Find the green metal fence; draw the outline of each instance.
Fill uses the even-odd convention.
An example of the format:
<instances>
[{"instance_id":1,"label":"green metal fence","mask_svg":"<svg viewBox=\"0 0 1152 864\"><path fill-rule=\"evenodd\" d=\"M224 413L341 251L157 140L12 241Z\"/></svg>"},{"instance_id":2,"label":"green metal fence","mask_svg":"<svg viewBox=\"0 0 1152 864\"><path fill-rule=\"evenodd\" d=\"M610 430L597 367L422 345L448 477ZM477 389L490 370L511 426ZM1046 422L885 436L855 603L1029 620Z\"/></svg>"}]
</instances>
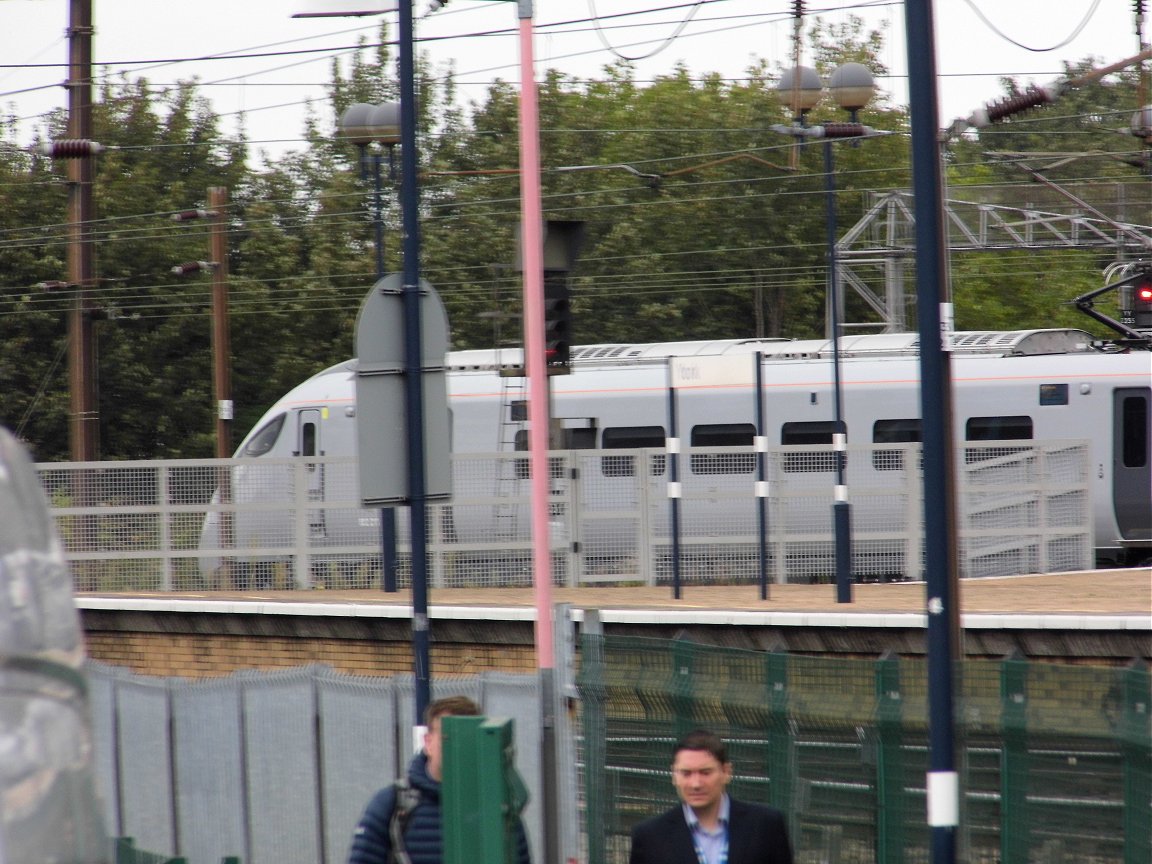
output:
<instances>
[{"instance_id":1,"label":"green metal fence","mask_svg":"<svg viewBox=\"0 0 1152 864\"><path fill-rule=\"evenodd\" d=\"M112 840L113 850L112 860L113 864L187 864L187 860L183 857L173 857L136 848L134 837L117 837ZM241 858L233 856L227 856L221 859L221 864L241 864Z\"/></svg>"},{"instance_id":2,"label":"green metal fence","mask_svg":"<svg viewBox=\"0 0 1152 864\"><path fill-rule=\"evenodd\" d=\"M804 864L915 864L930 859L924 784L928 761L926 663L915 659L842 660L704 646L686 641L584 634L579 685L583 700L585 791L589 864L624 864L631 826L677 802L669 773L672 741L694 727L709 727L726 738L735 770L732 795L773 805L787 813L798 861ZM1152 692L1147 664L1138 660L1124 668L1043 664L1012 657L999 661L969 660L957 665L957 756L962 792L961 859L976 864L1063 864L1152 864Z\"/></svg>"}]
</instances>

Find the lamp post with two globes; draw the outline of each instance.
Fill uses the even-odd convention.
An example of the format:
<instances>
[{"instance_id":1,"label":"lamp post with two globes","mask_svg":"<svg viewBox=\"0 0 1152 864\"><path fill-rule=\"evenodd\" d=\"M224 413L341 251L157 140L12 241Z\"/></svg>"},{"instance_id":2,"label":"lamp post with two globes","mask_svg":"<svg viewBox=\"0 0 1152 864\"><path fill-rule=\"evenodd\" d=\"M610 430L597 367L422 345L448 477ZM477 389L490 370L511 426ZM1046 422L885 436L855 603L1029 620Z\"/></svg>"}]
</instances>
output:
<instances>
[{"instance_id":1,"label":"lamp post with two globes","mask_svg":"<svg viewBox=\"0 0 1152 864\"><path fill-rule=\"evenodd\" d=\"M871 71L861 63L847 63L835 69L829 79L827 89L839 106L849 112L849 122L833 122L809 126L806 117L823 95L824 88L818 73L810 67L799 66L784 72L778 85L778 90L791 110L793 121L791 125L773 125L773 131L793 136L799 143L809 139L822 139L825 177L827 260L827 298L826 331L832 346L834 422L832 440L836 463L836 481L833 514L835 553L835 578L837 603L852 602L852 564L850 508L845 475L847 440L847 431L843 416L843 385L839 342L843 309L836 255L837 216L833 142L838 139L857 139L882 134L858 122L858 111L869 102L876 89Z\"/></svg>"},{"instance_id":2,"label":"lamp post with two globes","mask_svg":"<svg viewBox=\"0 0 1152 864\"><path fill-rule=\"evenodd\" d=\"M362 180L367 181L369 161L372 166L374 196L372 209L375 237L375 266L377 282L385 277L382 180L381 173L381 146L388 149L390 176L394 176L394 147L400 140L400 103L389 102L380 104L354 103L344 110L338 120L337 129L339 137L355 145L359 154L359 163ZM393 507L381 507L380 514L382 586L385 592L393 593L397 591L397 576L398 566L396 514ZM368 147L375 144L373 152L369 154Z\"/></svg>"}]
</instances>

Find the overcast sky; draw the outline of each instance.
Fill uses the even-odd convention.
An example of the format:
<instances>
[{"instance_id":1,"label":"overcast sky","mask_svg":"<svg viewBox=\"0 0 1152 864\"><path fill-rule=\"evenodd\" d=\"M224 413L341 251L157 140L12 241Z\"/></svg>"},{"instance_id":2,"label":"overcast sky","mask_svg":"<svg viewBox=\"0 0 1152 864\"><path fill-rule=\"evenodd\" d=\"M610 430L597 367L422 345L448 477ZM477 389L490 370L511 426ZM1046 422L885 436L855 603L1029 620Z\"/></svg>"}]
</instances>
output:
<instances>
[{"instance_id":1,"label":"overcast sky","mask_svg":"<svg viewBox=\"0 0 1152 864\"><path fill-rule=\"evenodd\" d=\"M160 85L195 77L232 133L244 111L247 133L256 146L274 154L299 146L308 99L322 124L333 124L323 89L334 57L345 58L361 34L374 39L379 18L291 18L292 14L332 0L94 0L94 55L97 71L120 70ZM791 66L792 22L790 0L537 0L535 8L537 75L550 66L581 78L595 77L618 56L654 55L635 63L640 80L669 72L681 61L694 73L715 72L739 78L754 57L765 57L772 66ZM1132 0L936 0L936 16L941 126L1000 94L998 76L1009 75L1046 84L1061 72L1063 62L1095 55L1104 65L1138 53ZM19 118L24 137L30 135L43 111L66 105L64 65L67 55L68 0L0 0L0 104L4 114ZM495 78L519 81L516 3L485 0L452 0L441 10L427 15L428 0L417 0L417 38L431 38L420 47L437 64L453 63L464 100L482 100L486 84ZM808 0L805 11L836 23L854 14L888 30L888 46L881 58L893 75L877 82L895 104L907 104L903 4L897 3L838 4L831 0ZM239 53L265 55L243 59L192 59ZM387 14L395 36L396 13ZM659 8L645 15L624 14Z\"/></svg>"}]
</instances>

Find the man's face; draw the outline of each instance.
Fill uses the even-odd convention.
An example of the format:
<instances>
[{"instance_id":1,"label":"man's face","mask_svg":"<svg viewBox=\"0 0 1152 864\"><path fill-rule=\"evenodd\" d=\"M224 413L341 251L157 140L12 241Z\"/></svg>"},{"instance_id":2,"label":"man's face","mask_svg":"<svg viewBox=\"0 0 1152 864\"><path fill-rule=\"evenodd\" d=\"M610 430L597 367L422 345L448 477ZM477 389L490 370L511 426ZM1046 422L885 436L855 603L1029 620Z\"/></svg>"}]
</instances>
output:
<instances>
[{"instance_id":1,"label":"man's face","mask_svg":"<svg viewBox=\"0 0 1152 864\"><path fill-rule=\"evenodd\" d=\"M672 767L673 784L682 800L697 811L706 811L718 806L732 774L731 764L723 764L707 751L681 750L676 754Z\"/></svg>"},{"instance_id":2,"label":"man's face","mask_svg":"<svg viewBox=\"0 0 1152 864\"><path fill-rule=\"evenodd\" d=\"M424 749L427 755L427 770L430 777L439 782L442 778L442 752L441 717L437 716L431 720L424 740Z\"/></svg>"}]
</instances>

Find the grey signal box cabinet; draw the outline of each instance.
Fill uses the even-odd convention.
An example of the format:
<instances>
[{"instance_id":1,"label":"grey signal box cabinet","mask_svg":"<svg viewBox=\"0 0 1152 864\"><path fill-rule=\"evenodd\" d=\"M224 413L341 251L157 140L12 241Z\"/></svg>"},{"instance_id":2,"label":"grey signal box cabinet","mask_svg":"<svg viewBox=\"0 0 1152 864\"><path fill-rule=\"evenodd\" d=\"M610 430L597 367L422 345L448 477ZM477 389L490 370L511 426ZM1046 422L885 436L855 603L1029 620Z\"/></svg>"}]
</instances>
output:
<instances>
[{"instance_id":1,"label":"grey signal box cabinet","mask_svg":"<svg viewBox=\"0 0 1152 864\"><path fill-rule=\"evenodd\" d=\"M356 380L356 424L360 495L363 506L392 506L409 504L409 467L407 453L408 415L405 394L405 368L403 274L395 273L379 280L362 302L356 328L357 375ZM451 497L451 427L445 364L449 344L447 315L440 297L428 282L420 280L421 341L421 370L424 428L423 453L427 500L443 500Z\"/></svg>"}]
</instances>

